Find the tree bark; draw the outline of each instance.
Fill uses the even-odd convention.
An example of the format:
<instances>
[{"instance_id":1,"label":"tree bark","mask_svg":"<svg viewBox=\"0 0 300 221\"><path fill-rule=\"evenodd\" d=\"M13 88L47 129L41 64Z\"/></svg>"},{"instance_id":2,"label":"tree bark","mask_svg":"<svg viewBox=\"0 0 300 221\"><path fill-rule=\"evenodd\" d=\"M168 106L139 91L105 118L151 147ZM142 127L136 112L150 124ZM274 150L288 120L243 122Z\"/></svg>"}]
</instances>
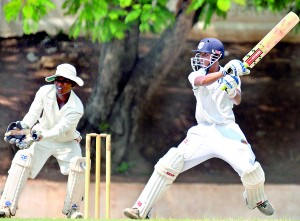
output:
<instances>
[{"instance_id":1,"label":"tree bark","mask_svg":"<svg viewBox=\"0 0 300 221\"><path fill-rule=\"evenodd\" d=\"M124 40L116 40L102 45L100 54L98 72L98 77L93 88L93 90L88 100L86 107L86 116L83 121L88 129L99 131L99 127L101 123L105 123L109 118L115 102L122 93L132 73L131 71L135 63L138 54L138 40L139 32L136 26Z\"/></svg>"},{"instance_id":2,"label":"tree bark","mask_svg":"<svg viewBox=\"0 0 300 221\"><path fill-rule=\"evenodd\" d=\"M162 34L148 54L144 58L139 58L138 52L139 34L138 28L133 29L126 39L121 41L120 40L107 43L102 46L99 65L98 77L90 97L86 105L85 115L81 122L80 127L83 134L94 132L100 132L99 125L108 124L109 128L108 132L112 134L112 146L113 156L112 161L115 166L124 160L128 160L128 157L134 152L136 157L141 157L138 153L143 144L136 142L138 137L147 135L139 134L139 126L138 121L143 114L142 109L144 104L147 102L162 80L167 77L177 58L181 52L192 26L193 15L187 16L181 9L176 19L174 27L168 29Z\"/></svg>"}]
</instances>

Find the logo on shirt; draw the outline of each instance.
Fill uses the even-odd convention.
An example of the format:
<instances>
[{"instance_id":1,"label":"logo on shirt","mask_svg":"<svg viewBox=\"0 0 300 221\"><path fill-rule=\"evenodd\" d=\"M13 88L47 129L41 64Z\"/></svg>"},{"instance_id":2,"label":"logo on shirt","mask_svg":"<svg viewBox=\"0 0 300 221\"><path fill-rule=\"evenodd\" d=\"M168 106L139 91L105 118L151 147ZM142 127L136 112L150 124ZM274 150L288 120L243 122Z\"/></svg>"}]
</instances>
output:
<instances>
[{"instance_id":1,"label":"logo on shirt","mask_svg":"<svg viewBox=\"0 0 300 221\"><path fill-rule=\"evenodd\" d=\"M28 158L29 157L23 154L20 156L20 158L22 161L26 161Z\"/></svg>"}]
</instances>

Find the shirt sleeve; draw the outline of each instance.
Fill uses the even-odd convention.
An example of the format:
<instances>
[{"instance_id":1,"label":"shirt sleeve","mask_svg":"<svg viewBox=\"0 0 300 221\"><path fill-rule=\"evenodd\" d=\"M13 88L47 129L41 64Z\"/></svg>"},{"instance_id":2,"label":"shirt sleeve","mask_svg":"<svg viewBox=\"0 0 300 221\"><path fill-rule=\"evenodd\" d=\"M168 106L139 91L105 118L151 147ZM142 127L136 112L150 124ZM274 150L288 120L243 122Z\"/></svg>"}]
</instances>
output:
<instances>
[{"instance_id":1,"label":"shirt sleeve","mask_svg":"<svg viewBox=\"0 0 300 221\"><path fill-rule=\"evenodd\" d=\"M37 92L28 112L24 117L22 121L30 128L37 122L40 117L43 110L43 100L44 94L42 89L40 88Z\"/></svg>"},{"instance_id":2,"label":"shirt sleeve","mask_svg":"<svg viewBox=\"0 0 300 221\"><path fill-rule=\"evenodd\" d=\"M42 129L42 134L43 138L52 138L61 137L61 135L62 135L76 127L79 121L82 116L82 113L72 112L70 113L69 113L64 117L60 120L60 122L50 129ZM76 133L77 134L75 130L74 132ZM75 139L76 137L72 138Z\"/></svg>"},{"instance_id":3,"label":"shirt sleeve","mask_svg":"<svg viewBox=\"0 0 300 221\"><path fill-rule=\"evenodd\" d=\"M190 76L189 74L188 79L190 83L193 87L195 87L194 83L196 78L199 76L203 76L205 75L205 71L204 69L200 69L200 70L190 73Z\"/></svg>"}]
</instances>

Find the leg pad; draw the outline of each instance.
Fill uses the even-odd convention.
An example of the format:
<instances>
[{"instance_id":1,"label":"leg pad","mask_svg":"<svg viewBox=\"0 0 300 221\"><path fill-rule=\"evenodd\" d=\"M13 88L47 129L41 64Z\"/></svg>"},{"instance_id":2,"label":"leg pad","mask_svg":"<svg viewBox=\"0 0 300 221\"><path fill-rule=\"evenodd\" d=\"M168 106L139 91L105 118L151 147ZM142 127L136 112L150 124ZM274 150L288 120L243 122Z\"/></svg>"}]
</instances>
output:
<instances>
[{"instance_id":1,"label":"leg pad","mask_svg":"<svg viewBox=\"0 0 300 221\"><path fill-rule=\"evenodd\" d=\"M9 170L8 175L7 181L6 181L3 193L1 197L0 206L0 208L9 208L11 215L15 215L17 208L18 202L21 194L25 186L31 170L32 163L32 159L31 155L28 150L19 150L16 154L12 162L12 164Z\"/></svg>"},{"instance_id":2,"label":"leg pad","mask_svg":"<svg viewBox=\"0 0 300 221\"><path fill-rule=\"evenodd\" d=\"M80 204L83 199L85 182L85 165L86 161L84 157L73 157L70 163L70 172L68 178L67 189L67 193L62 212L67 215L71 212L78 211L79 211L80 207Z\"/></svg>"},{"instance_id":3,"label":"leg pad","mask_svg":"<svg viewBox=\"0 0 300 221\"><path fill-rule=\"evenodd\" d=\"M183 155L179 152L177 148L171 148L158 162L155 166L155 169L153 173L141 194L138 199L133 208L137 208L139 212L138 216L142 219L145 219L149 212L160 197L164 195L164 194L171 186L173 182L182 170L184 164L184 160Z\"/></svg>"},{"instance_id":4,"label":"leg pad","mask_svg":"<svg viewBox=\"0 0 300 221\"><path fill-rule=\"evenodd\" d=\"M249 209L253 209L267 200L264 190L265 175L263 170L261 166L257 161L250 170L244 172L241 177L242 182L245 188L244 197L246 198L247 206Z\"/></svg>"}]
</instances>

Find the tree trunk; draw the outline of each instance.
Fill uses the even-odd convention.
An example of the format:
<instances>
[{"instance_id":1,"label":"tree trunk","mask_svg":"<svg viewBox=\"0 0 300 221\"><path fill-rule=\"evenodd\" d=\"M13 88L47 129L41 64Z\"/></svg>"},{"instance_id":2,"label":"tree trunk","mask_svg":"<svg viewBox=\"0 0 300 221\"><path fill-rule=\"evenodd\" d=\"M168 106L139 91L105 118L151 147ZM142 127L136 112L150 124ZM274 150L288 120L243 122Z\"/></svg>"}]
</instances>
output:
<instances>
[{"instance_id":1,"label":"tree trunk","mask_svg":"<svg viewBox=\"0 0 300 221\"><path fill-rule=\"evenodd\" d=\"M128 160L128 156L133 156L140 158L139 150L144 147L142 143L136 143L137 137L144 136L139 133L139 126L138 121L143 114L142 110L143 106L149 99L162 80L167 77L169 72L181 51L192 26L192 15L188 16L182 11L178 15L174 27L165 31L156 42L154 46L146 56L142 58L138 58L138 42L139 34L138 29L133 30L125 40L108 43L102 46L99 64L98 78L86 106L85 115L81 122L80 128L83 134L90 132L100 132L100 125L109 124L109 131L112 135L112 145L113 157L112 161L115 166L123 160Z\"/></svg>"},{"instance_id":2,"label":"tree trunk","mask_svg":"<svg viewBox=\"0 0 300 221\"><path fill-rule=\"evenodd\" d=\"M131 72L137 57L138 41L139 32L136 26L124 40L116 40L102 45L100 54L98 72L98 76L86 106L86 116L83 120L85 128L83 129L95 130L95 132L99 132L100 124L106 123L110 116L115 102L123 92L125 86L130 78Z\"/></svg>"}]
</instances>

